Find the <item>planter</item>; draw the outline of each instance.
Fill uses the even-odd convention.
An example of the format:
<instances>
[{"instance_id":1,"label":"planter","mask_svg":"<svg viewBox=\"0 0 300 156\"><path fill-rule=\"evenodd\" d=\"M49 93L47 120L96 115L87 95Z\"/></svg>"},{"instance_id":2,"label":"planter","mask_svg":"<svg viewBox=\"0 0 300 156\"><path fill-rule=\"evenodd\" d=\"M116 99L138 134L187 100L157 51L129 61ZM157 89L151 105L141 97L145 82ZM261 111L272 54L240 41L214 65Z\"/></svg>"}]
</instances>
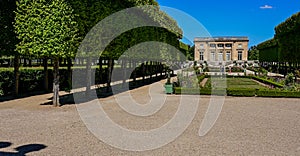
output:
<instances>
[{"instance_id":1,"label":"planter","mask_svg":"<svg viewBox=\"0 0 300 156\"><path fill-rule=\"evenodd\" d=\"M173 85L171 84L165 84L165 93L168 94L172 94L173 92Z\"/></svg>"}]
</instances>

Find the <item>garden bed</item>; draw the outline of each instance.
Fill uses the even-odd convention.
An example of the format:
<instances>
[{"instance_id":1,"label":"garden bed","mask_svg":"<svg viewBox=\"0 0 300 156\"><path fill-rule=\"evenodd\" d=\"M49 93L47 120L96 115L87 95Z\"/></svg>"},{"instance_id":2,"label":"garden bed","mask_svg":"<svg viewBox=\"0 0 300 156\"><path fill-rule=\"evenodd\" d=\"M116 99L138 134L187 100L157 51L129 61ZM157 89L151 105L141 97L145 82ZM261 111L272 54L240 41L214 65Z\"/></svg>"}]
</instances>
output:
<instances>
[{"instance_id":1,"label":"garden bed","mask_svg":"<svg viewBox=\"0 0 300 156\"><path fill-rule=\"evenodd\" d=\"M220 95L235 96L252 97L256 96L261 97L278 97L299 98L300 96L300 92L296 91L292 91L284 90L282 85L278 83L262 78L254 76L240 76L236 77L232 76L227 76L224 83L225 78L217 77L211 77L206 75L198 76L199 83L205 78L209 78L204 86L204 87L199 88L177 87L174 88L174 93L177 94L203 95ZM261 85L255 81L258 81L267 85ZM265 86L267 86L274 86L271 88Z\"/></svg>"}]
</instances>

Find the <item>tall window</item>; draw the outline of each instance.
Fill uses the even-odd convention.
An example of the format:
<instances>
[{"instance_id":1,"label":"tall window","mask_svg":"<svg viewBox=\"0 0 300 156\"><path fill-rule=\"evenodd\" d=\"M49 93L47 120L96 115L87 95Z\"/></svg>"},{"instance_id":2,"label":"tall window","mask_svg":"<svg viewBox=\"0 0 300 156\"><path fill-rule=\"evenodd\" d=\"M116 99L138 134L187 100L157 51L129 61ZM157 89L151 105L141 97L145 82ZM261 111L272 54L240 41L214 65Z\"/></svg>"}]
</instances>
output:
<instances>
[{"instance_id":1,"label":"tall window","mask_svg":"<svg viewBox=\"0 0 300 156\"><path fill-rule=\"evenodd\" d=\"M231 60L231 53L232 52L228 51L226 53L226 60L229 61Z\"/></svg>"},{"instance_id":2,"label":"tall window","mask_svg":"<svg viewBox=\"0 0 300 156\"><path fill-rule=\"evenodd\" d=\"M200 60L203 61L204 59L204 52L202 51L200 51Z\"/></svg>"},{"instance_id":3,"label":"tall window","mask_svg":"<svg viewBox=\"0 0 300 156\"><path fill-rule=\"evenodd\" d=\"M210 59L211 61L215 61L215 52L211 52L211 56Z\"/></svg>"},{"instance_id":4,"label":"tall window","mask_svg":"<svg viewBox=\"0 0 300 156\"><path fill-rule=\"evenodd\" d=\"M218 55L218 61L223 61L223 51L220 51Z\"/></svg>"},{"instance_id":5,"label":"tall window","mask_svg":"<svg viewBox=\"0 0 300 156\"><path fill-rule=\"evenodd\" d=\"M242 60L242 51L238 51L238 60Z\"/></svg>"}]
</instances>

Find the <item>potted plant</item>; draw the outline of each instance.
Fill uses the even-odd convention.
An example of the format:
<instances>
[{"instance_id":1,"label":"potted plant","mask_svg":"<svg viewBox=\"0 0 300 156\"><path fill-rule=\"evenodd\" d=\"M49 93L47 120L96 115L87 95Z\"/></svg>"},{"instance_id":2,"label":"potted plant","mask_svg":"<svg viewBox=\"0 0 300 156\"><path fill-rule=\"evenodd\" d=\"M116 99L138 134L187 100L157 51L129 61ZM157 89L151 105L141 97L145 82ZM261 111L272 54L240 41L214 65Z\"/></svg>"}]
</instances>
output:
<instances>
[{"instance_id":1,"label":"potted plant","mask_svg":"<svg viewBox=\"0 0 300 156\"><path fill-rule=\"evenodd\" d=\"M170 74L170 70L168 70L167 75L167 83L166 81L164 88L165 86L165 93L168 94L172 94L173 92L173 84L171 82Z\"/></svg>"}]
</instances>

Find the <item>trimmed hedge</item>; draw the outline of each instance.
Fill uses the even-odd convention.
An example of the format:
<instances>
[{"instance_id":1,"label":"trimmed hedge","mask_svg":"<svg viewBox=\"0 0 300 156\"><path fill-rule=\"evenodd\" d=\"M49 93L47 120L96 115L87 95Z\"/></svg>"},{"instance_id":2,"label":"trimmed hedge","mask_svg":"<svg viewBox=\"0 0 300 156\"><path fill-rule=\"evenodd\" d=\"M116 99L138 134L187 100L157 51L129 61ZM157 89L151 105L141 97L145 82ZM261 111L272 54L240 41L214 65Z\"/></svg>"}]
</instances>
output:
<instances>
[{"instance_id":1,"label":"trimmed hedge","mask_svg":"<svg viewBox=\"0 0 300 156\"><path fill-rule=\"evenodd\" d=\"M20 74L19 83L19 93L22 94L30 92L43 91L44 91L44 73L43 69L20 69L19 74ZM4 96L13 94L14 88L14 71L12 70L1 70L0 73L0 92L1 92L0 96ZM61 69L59 70L60 76L60 87L62 91L66 88L70 88L70 84L68 81L68 73L66 69ZM48 86L50 91L52 88L52 84L53 78L52 69L48 69L49 80L48 82L49 86Z\"/></svg>"},{"instance_id":2,"label":"trimmed hedge","mask_svg":"<svg viewBox=\"0 0 300 156\"><path fill-rule=\"evenodd\" d=\"M260 82L264 83L268 85L273 85L273 86L278 88L282 88L285 87L281 84L279 84L275 82L262 78L256 76L252 76L251 78Z\"/></svg>"},{"instance_id":3,"label":"trimmed hedge","mask_svg":"<svg viewBox=\"0 0 300 156\"><path fill-rule=\"evenodd\" d=\"M176 94L180 94L197 95L226 95L226 91L223 89L215 89L213 90L205 88L199 89L201 88L187 88L175 87L174 89L174 93Z\"/></svg>"},{"instance_id":4,"label":"trimmed hedge","mask_svg":"<svg viewBox=\"0 0 300 156\"><path fill-rule=\"evenodd\" d=\"M300 92L290 91L273 90L272 90L259 90L256 92L257 96L262 97L280 97L295 98L300 98Z\"/></svg>"},{"instance_id":5,"label":"trimmed hedge","mask_svg":"<svg viewBox=\"0 0 300 156\"><path fill-rule=\"evenodd\" d=\"M198 81L199 83L203 81L207 76L206 75L202 75L197 77L198 79Z\"/></svg>"},{"instance_id":6,"label":"trimmed hedge","mask_svg":"<svg viewBox=\"0 0 300 156\"><path fill-rule=\"evenodd\" d=\"M19 88L19 94L26 94L32 92L45 92L44 81L45 77L43 68L20 68L19 73L20 73ZM0 96L5 96L12 95L14 88L14 72L13 68L9 68L5 69L0 69ZM135 69L136 77L140 77L143 75L155 74L157 72L162 72L165 68L161 65L152 65L153 67L150 65L144 65L145 71L142 70L144 69L140 66ZM69 81L69 74L68 70L64 68L59 68L60 84L60 90L68 91L72 88L72 82ZM103 68L100 73L99 68L92 68L92 74L96 74L91 81L96 84L100 84L107 83L108 72L108 68ZM82 82L86 81L86 68L80 68L72 67L72 72L76 72L77 79L82 79ZM114 68L114 77L112 78L112 82L122 80L124 75L120 68ZM53 71L50 67L48 70L48 88L51 92L52 89L53 75ZM85 87L86 83L81 83L73 86L76 88ZM153 70L158 68L160 70ZM131 78L134 77L132 73Z\"/></svg>"},{"instance_id":7,"label":"trimmed hedge","mask_svg":"<svg viewBox=\"0 0 300 156\"><path fill-rule=\"evenodd\" d=\"M215 89L213 94L211 89L205 88L199 89L201 88L185 88L175 87L174 89L174 93L177 94L199 95L222 95L233 96L252 97L256 96L261 97L277 97L296 98L300 98L300 92L291 91L277 90L261 90L249 88L250 89L242 89L236 88L238 89L228 88L226 89L226 93L224 90L220 89Z\"/></svg>"},{"instance_id":8,"label":"trimmed hedge","mask_svg":"<svg viewBox=\"0 0 300 156\"><path fill-rule=\"evenodd\" d=\"M230 96L239 96L248 97L252 97L256 95L256 89L252 88L245 89L241 89L237 88L238 89L228 88L227 91L227 95Z\"/></svg>"}]
</instances>

